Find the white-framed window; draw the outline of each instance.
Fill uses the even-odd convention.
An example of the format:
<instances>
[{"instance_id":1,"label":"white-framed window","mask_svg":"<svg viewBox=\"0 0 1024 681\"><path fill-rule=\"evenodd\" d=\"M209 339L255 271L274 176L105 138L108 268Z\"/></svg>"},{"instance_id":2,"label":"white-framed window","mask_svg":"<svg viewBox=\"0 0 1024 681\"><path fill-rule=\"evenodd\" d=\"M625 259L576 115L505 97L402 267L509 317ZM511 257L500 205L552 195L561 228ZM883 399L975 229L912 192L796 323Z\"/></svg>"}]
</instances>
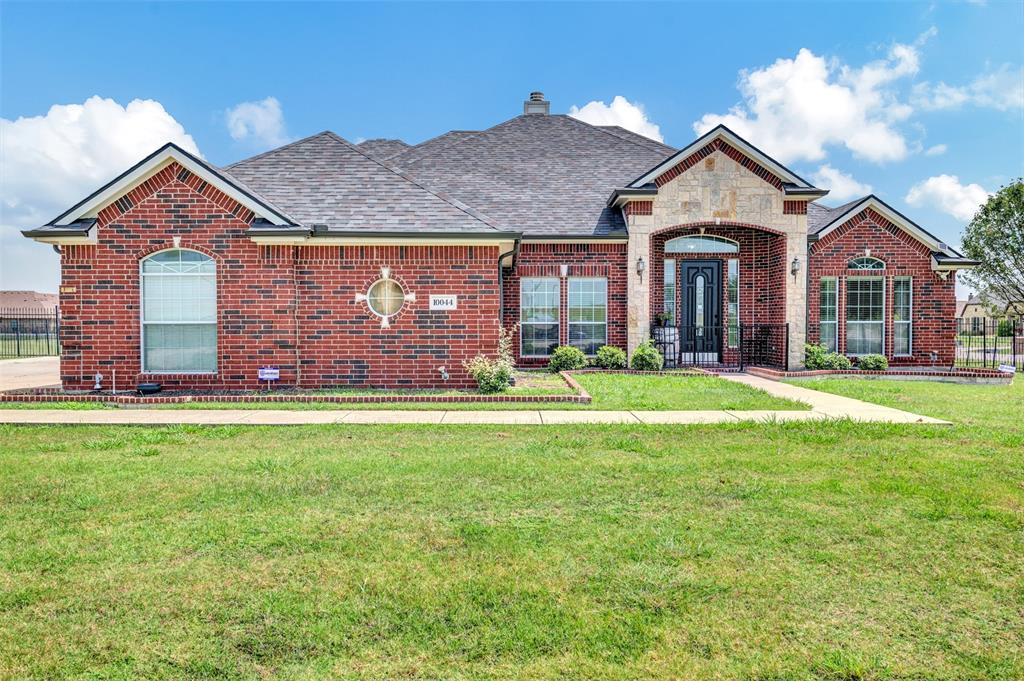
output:
<instances>
[{"instance_id":1,"label":"white-framed window","mask_svg":"<svg viewBox=\"0 0 1024 681\"><path fill-rule=\"evenodd\" d=\"M555 277L532 277L520 279L520 335L521 341L520 354L524 357L544 357L550 355L559 344L560 280Z\"/></svg>"},{"instance_id":2,"label":"white-framed window","mask_svg":"<svg viewBox=\"0 0 1024 681\"><path fill-rule=\"evenodd\" d=\"M702 235L696 234L671 239L665 242L664 253L739 253L739 247L737 242L727 238L710 235Z\"/></svg>"},{"instance_id":3,"label":"white-framed window","mask_svg":"<svg viewBox=\"0 0 1024 681\"><path fill-rule=\"evenodd\" d=\"M568 279L568 338L569 344L578 348L588 356L596 355L598 348L607 344L607 280L603 278L575 278Z\"/></svg>"},{"instance_id":4,"label":"white-framed window","mask_svg":"<svg viewBox=\"0 0 1024 681\"><path fill-rule=\"evenodd\" d=\"M141 293L142 371L149 373L212 373L217 371L217 311L216 266L214 260L200 252L183 249L173 249L154 253L140 262Z\"/></svg>"},{"instance_id":5,"label":"white-framed window","mask_svg":"<svg viewBox=\"0 0 1024 681\"><path fill-rule=\"evenodd\" d=\"M739 343L739 259L727 259L727 343L728 347L737 347Z\"/></svg>"},{"instance_id":6,"label":"white-framed window","mask_svg":"<svg viewBox=\"0 0 1024 681\"><path fill-rule=\"evenodd\" d=\"M880 277L848 277L846 281L847 296L846 309L846 350L849 355L884 354L884 279Z\"/></svg>"},{"instance_id":7,"label":"white-framed window","mask_svg":"<svg viewBox=\"0 0 1024 681\"><path fill-rule=\"evenodd\" d=\"M669 324L675 324L676 320L676 263L674 259L664 259L663 264L663 310L668 316L668 320Z\"/></svg>"},{"instance_id":8,"label":"white-framed window","mask_svg":"<svg viewBox=\"0 0 1024 681\"><path fill-rule=\"evenodd\" d=\"M373 313L380 317L390 317L398 313L405 300L405 294L398 282L386 277L375 282L369 287L366 298L368 306Z\"/></svg>"},{"instance_id":9,"label":"white-framed window","mask_svg":"<svg viewBox=\"0 0 1024 681\"><path fill-rule=\"evenodd\" d=\"M819 290L819 318L820 342L831 352L836 352L838 347L837 328L838 279L834 277L824 277L820 279Z\"/></svg>"},{"instance_id":10,"label":"white-framed window","mask_svg":"<svg viewBox=\"0 0 1024 681\"><path fill-rule=\"evenodd\" d=\"M912 277L896 277L893 281L893 309L894 355L912 355L912 300L913 284Z\"/></svg>"}]
</instances>

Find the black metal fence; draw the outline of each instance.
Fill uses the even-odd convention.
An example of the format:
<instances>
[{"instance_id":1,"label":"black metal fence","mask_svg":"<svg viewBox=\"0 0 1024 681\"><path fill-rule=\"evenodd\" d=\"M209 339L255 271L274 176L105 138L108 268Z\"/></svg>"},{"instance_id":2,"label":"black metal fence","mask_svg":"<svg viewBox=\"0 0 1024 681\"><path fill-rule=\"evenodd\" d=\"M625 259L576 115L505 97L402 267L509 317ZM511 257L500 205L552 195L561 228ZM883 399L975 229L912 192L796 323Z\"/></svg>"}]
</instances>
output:
<instances>
[{"instance_id":1,"label":"black metal fence","mask_svg":"<svg viewBox=\"0 0 1024 681\"><path fill-rule=\"evenodd\" d=\"M974 317L957 319L955 366L962 367L989 368L998 368L1002 365L1013 366L1018 370L1024 370L1024 319L995 319Z\"/></svg>"},{"instance_id":2,"label":"black metal fence","mask_svg":"<svg viewBox=\"0 0 1024 681\"><path fill-rule=\"evenodd\" d=\"M652 326L651 333L654 345L664 357L666 368L687 367L726 368L743 368L749 365L788 369L789 339L788 324L750 324L730 328L726 326Z\"/></svg>"},{"instance_id":3,"label":"black metal fence","mask_svg":"<svg viewBox=\"0 0 1024 681\"><path fill-rule=\"evenodd\" d=\"M60 355L60 320L58 308L46 309L34 309L18 308L14 309L0 308L0 358L47 356Z\"/></svg>"}]
</instances>

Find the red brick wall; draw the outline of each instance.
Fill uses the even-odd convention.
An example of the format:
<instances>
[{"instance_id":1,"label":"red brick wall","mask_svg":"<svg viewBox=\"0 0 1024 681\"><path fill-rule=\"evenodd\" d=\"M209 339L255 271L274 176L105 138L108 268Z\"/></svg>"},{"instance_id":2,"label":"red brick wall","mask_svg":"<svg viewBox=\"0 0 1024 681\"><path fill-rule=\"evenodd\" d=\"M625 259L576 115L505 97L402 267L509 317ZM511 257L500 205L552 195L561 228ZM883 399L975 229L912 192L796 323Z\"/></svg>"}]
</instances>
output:
<instances>
[{"instance_id":1,"label":"red brick wall","mask_svg":"<svg viewBox=\"0 0 1024 681\"><path fill-rule=\"evenodd\" d=\"M497 346L499 303L497 276L498 247L494 246L357 246L300 248L297 272L299 283L299 345L302 351L301 385L308 387L335 385L366 385L388 387L475 387L462 364L480 352L494 356ZM366 301L356 301L356 293L366 293L371 284L379 279L381 267L386 265L406 293L415 293L416 301L406 302L387 328L381 328L380 318L370 312ZM457 294L457 309L452 311L429 311L430 294ZM445 384L438 367L444 366L452 378Z\"/></svg>"},{"instance_id":2,"label":"red brick wall","mask_svg":"<svg viewBox=\"0 0 1024 681\"><path fill-rule=\"evenodd\" d=\"M938 365L951 365L954 359L955 311L955 275L942 280L931 269L930 250L918 241L874 211L867 209L811 247L808 300L809 312L808 342L819 342L820 278L831 276L837 277L838 285L837 308L839 352L846 352L845 326L846 288L845 279L858 274L847 269L849 259L865 256L865 248L870 249L870 255L885 261L886 269L880 273L862 271L861 275L885 275L885 352L891 363L900 365L931 364L931 351L938 353ZM912 357L895 357L893 353L893 278L902 276L913 276L912 305Z\"/></svg>"},{"instance_id":3,"label":"red brick wall","mask_svg":"<svg viewBox=\"0 0 1024 681\"><path fill-rule=\"evenodd\" d=\"M441 385L437 366L444 364L452 375L448 385L469 385L461 362L481 349L493 354L496 344L499 298L497 288L497 248L422 247L418 248L260 247L244 234L253 215L228 197L173 164L100 213L96 246L64 246L62 254L62 289L75 291L61 294L63 350L61 376L67 389L89 389L96 371L104 373L104 388L111 388L115 369L119 388L128 388L143 380L155 380L171 388L243 389L257 387L257 369L268 364L282 369L279 385L304 385ZM183 247L207 253L217 262L218 330L218 369L215 375L146 375L141 373L139 260L155 251L171 248L177 235ZM418 299L404 307L388 330L381 330L379 319L369 314L365 303L356 304L355 296L379 276L380 265L387 265ZM458 294L458 310L450 312L429 312L429 293Z\"/></svg>"},{"instance_id":4,"label":"red brick wall","mask_svg":"<svg viewBox=\"0 0 1024 681\"><path fill-rule=\"evenodd\" d=\"M69 389L91 389L95 372L104 374L104 388L111 388L115 370L119 389L127 388L151 377L141 373L140 328L140 260L151 253L173 247L173 237L181 238L181 247L201 251L216 260L218 295L218 372L213 375L162 375L152 378L170 387L238 388L255 386L255 367L262 364L280 365L283 385L295 382L294 322L291 315L293 270L290 263L263 260L259 248L244 235L252 213L173 163L151 179L99 213L97 245L62 248L62 288L73 287L74 293L61 293L63 349L61 370L64 386Z\"/></svg>"},{"instance_id":5,"label":"red brick wall","mask_svg":"<svg viewBox=\"0 0 1024 681\"><path fill-rule=\"evenodd\" d=\"M561 277L561 264L569 265L568 277L606 277L608 281L608 344L625 350L627 342L627 243L564 243L554 244L522 243L514 270L506 270L504 276L504 326L509 327L519 322L520 277ZM560 299L560 344L568 344L567 280L562 277ZM546 366L547 358L519 358L519 343L517 334L516 351L517 362L522 366Z\"/></svg>"}]
</instances>

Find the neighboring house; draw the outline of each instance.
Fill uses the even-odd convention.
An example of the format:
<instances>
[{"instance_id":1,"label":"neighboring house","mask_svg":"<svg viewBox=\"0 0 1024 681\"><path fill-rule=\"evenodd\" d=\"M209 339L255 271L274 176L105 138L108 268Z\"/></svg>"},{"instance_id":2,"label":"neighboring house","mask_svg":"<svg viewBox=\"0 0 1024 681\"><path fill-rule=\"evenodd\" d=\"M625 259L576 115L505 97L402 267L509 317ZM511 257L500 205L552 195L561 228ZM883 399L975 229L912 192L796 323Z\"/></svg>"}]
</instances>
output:
<instances>
[{"instance_id":1,"label":"neighboring house","mask_svg":"<svg viewBox=\"0 0 1024 681\"><path fill-rule=\"evenodd\" d=\"M373 140L355 146L327 131L223 168L214 167L169 143L48 224L25 232L25 236L60 247L62 267L63 379L66 388L88 388L98 370L189 388L255 388L259 367L278 367L281 385L461 386L471 384L462 363L479 353L494 354L500 324L519 324L518 362L539 367L558 344L573 344L591 355L605 343L633 350L652 334L652 319L667 311L675 330L653 329L675 363L800 365L805 341L820 341L847 354L881 352L900 365L954 361L955 271L974 264L873 195L831 210L813 203L828 192L815 187L721 125L679 150L615 126L594 126L550 111L540 92L532 94L521 115L482 131L454 131L412 147L397 140Z\"/></svg>"},{"instance_id":2,"label":"neighboring house","mask_svg":"<svg viewBox=\"0 0 1024 681\"><path fill-rule=\"evenodd\" d=\"M990 295L986 296L971 294L967 300L957 300L956 317L963 320L971 320L972 327L976 330L980 330L983 326L985 320L996 320L1005 318L1016 319L1024 315L1024 301L1008 301L997 296Z\"/></svg>"},{"instance_id":3,"label":"neighboring house","mask_svg":"<svg viewBox=\"0 0 1024 681\"><path fill-rule=\"evenodd\" d=\"M2 290L0 294L0 310L36 311L40 310L53 311L59 304L59 294L42 293L34 291L20 290Z\"/></svg>"},{"instance_id":4,"label":"neighboring house","mask_svg":"<svg viewBox=\"0 0 1024 681\"><path fill-rule=\"evenodd\" d=\"M57 324L56 319L59 295L23 290L0 291L0 334L27 333L45 333L55 331Z\"/></svg>"}]
</instances>

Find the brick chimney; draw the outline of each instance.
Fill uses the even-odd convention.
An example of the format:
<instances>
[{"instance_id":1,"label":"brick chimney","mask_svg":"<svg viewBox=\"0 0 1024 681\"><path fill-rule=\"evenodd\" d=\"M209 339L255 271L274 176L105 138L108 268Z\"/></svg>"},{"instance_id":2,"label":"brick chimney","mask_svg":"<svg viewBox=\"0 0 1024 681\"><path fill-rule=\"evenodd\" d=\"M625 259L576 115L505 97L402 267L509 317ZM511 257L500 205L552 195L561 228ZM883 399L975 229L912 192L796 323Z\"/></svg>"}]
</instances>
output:
<instances>
[{"instance_id":1,"label":"brick chimney","mask_svg":"<svg viewBox=\"0 0 1024 681\"><path fill-rule=\"evenodd\" d=\"M529 99L523 103L523 114L531 114L548 115L550 111L550 102L546 101L542 92L536 91L530 93Z\"/></svg>"}]
</instances>

